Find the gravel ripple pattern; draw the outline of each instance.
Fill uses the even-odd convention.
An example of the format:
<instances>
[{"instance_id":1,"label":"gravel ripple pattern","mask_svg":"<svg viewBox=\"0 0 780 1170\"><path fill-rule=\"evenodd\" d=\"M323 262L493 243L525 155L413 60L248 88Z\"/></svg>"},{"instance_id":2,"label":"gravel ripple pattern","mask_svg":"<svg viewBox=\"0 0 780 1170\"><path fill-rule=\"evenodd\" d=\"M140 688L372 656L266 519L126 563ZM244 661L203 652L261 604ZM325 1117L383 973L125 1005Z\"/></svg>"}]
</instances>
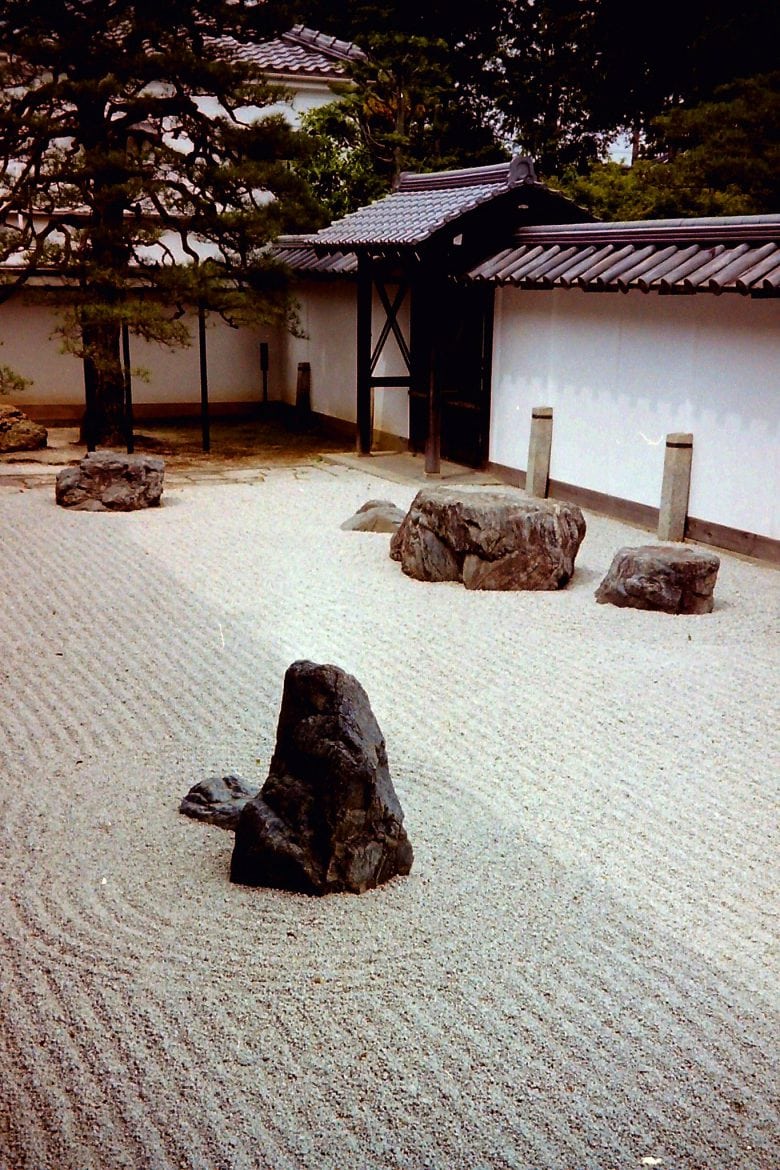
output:
<instances>
[{"instance_id":1,"label":"gravel ripple pattern","mask_svg":"<svg viewBox=\"0 0 780 1170\"><path fill-rule=\"evenodd\" d=\"M711 616L678 617L597 605L592 595L618 546L646 543L648 534L590 514L573 582L560 593L480 593L411 581L389 557L387 535L342 532L340 522L378 493L407 509L415 488L378 482L350 469L320 465L270 470L262 482L172 487L159 510L118 515L63 512L48 489L0 492L0 1170L629 1170L778 1170L777 812L780 573L724 553ZM262 784L272 751L284 670L296 658L335 662L361 679L387 741L391 770L416 855L412 874L366 894L319 899L228 884L231 834L178 815L179 800L198 779L231 771Z\"/></svg>"}]
</instances>

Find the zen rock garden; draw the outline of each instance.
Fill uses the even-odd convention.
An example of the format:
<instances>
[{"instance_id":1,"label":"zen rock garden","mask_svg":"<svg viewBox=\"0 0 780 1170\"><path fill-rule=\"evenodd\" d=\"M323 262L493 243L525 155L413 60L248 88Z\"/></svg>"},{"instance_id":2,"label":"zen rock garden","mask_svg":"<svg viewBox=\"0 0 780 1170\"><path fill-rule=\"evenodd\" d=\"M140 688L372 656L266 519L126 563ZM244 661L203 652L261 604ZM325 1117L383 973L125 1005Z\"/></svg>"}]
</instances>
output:
<instances>
[{"instance_id":1,"label":"zen rock garden","mask_svg":"<svg viewBox=\"0 0 780 1170\"><path fill-rule=\"evenodd\" d=\"M91 511L129 511L158 506L163 492L164 462L161 458L145 455L123 455L108 451L88 453L77 466L64 468L57 476L55 493L57 504L74 510Z\"/></svg>"},{"instance_id":2,"label":"zen rock garden","mask_svg":"<svg viewBox=\"0 0 780 1170\"><path fill-rule=\"evenodd\" d=\"M557 590L568 584L574 572L575 559L587 528L580 508L570 503L522 498L491 491L467 492L441 487L419 490L406 516L389 500L369 500L340 528L357 531L393 531L389 554L411 578L429 582L459 581L472 590ZM595 594L597 602L680 615L709 614L714 606L713 594L720 563L716 554L676 543L669 545L649 545L619 550Z\"/></svg>"},{"instance_id":3,"label":"zen rock garden","mask_svg":"<svg viewBox=\"0 0 780 1170\"><path fill-rule=\"evenodd\" d=\"M461 581L469 590L559 590L573 577L575 559L587 527L579 506L561 502L517 498L492 492L463 493L454 488L432 488L419 491L391 543L390 556L399 561L405 574L422 581Z\"/></svg>"},{"instance_id":4,"label":"zen rock garden","mask_svg":"<svg viewBox=\"0 0 780 1170\"><path fill-rule=\"evenodd\" d=\"M257 794L238 777L213 778L192 788L179 807L187 815L236 830L230 870L230 881L249 886L263 886L316 895L337 892L362 893L412 869L413 851L403 825L403 813L390 777L385 742L361 683L337 666L297 661L286 672L274 754L264 787Z\"/></svg>"},{"instance_id":5,"label":"zen rock garden","mask_svg":"<svg viewBox=\"0 0 780 1170\"><path fill-rule=\"evenodd\" d=\"M179 805L183 814L236 832L229 873L231 882L317 895L339 892L362 893L412 869L413 851L403 825L404 816L390 777L385 742L362 685L338 666L296 661L286 671L275 746L267 779L259 791L239 776L212 777L193 786ZM459 493L455 488L420 490L391 540L391 555L409 576L425 581L462 581L467 589L556 590L568 584L586 527L580 509L572 504L514 498L491 492ZM675 614L702 614L712 612L714 587L720 562L715 554L682 546L650 545L619 550L595 595L598 602ZM388 531L394 506L388 501L369 501L342 528L360 531ZM390 517L375 524L372 512Z\"/></svg>"}]
</instances>

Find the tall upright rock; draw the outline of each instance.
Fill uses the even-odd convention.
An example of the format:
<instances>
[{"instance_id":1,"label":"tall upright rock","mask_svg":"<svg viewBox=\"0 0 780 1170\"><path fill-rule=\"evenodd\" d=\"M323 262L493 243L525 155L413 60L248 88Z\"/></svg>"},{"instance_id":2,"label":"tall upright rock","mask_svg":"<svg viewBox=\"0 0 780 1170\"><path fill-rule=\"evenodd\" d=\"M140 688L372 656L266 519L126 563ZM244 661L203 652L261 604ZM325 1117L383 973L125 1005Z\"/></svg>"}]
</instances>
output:
<instances>
[{"instance_id":1,"label":"tall upright rock","mask_svg":"<svg viewBox=\"0 0 780 1170\"><path fill-rule=\"evenodd\" d=\"M267 779L259 794L244 807L237 825L230 877L232 882L254 886L268 886L312 894L364 891L411 870L413 851L403 825L403 815L389 772L385 742L361 683L337 666L297 661L286 672L275 750Z\"/></svg>"}]
</instances>

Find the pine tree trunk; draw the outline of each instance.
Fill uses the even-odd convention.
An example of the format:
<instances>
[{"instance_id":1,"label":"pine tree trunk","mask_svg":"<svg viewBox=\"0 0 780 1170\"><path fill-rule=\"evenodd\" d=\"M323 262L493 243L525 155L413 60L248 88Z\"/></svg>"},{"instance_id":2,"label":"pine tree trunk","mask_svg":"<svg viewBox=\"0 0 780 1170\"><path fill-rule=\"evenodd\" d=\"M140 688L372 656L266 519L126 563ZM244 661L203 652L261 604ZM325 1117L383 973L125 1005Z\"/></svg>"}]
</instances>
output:
<instances>
[{"instance_id":1,"label":"pine tree trunk","mask_svg":"<svg viewBox=\"0 0 780 1170\"><path fill-rule=\"evenodd\" d=\"M118 322L101 325L84 325L82 329L86 410L81 429L81 441L88 446L121 446L125 444L124 393L124 375L121 360L121 328Z\"/></svg>"}]
</instances>

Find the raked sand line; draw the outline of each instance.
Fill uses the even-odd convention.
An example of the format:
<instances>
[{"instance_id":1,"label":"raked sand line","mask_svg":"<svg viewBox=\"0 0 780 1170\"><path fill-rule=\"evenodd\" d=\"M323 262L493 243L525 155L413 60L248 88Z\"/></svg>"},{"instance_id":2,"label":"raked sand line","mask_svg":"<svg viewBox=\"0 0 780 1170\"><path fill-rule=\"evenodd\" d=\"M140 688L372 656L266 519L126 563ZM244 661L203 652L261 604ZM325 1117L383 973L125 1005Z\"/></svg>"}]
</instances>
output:
<instances>
[{"instance_id":1,"label":"raked sand line","mask_svg":"<svg viewBox=\"0 0 780 1170\"><path fill-rule=\"evenodd\" d=\"M622 1168L656 1157L664 1170L768 1170L776 1165L776 853L779 576L765 567L724 555L712 616L675 618L595 605L592 592L619 544L645 542L647 534L592 516L571 587L561 594L479 594L409 581L387 556L387 537L340 532L339 522L377 493L407 507L414 490L341 468L271 471L263 484L173 488L160 511L121 516L64 513L45 490L0 494L2 875L0 1161L1 1170L111 1170L115 1167L282 1168ZM296 656L336 662L361 678L387 739L391 769L417 856L411 876L363 896L319 900L228 884L229 834L179 817L177 803L190 784L212 772L235 770L260 784L268 767L284 669Z\"/></svg>"}]
</instances>

